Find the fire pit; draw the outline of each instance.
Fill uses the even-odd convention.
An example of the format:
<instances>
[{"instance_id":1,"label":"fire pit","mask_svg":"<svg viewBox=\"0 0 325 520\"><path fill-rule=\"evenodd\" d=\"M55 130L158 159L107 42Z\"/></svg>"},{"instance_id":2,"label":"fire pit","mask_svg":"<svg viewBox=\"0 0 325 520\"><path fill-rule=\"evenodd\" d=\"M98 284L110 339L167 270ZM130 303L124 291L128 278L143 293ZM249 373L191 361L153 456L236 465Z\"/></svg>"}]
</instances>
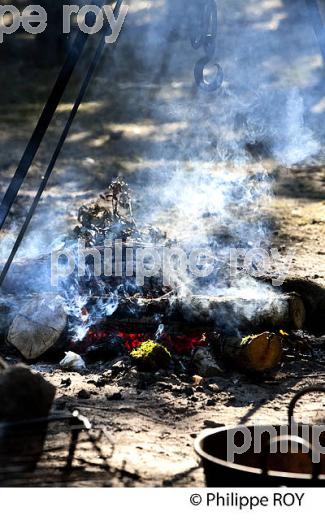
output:
<instances>
[{"instance_id":1,"label":"fire pit","mask_svg":"<svg viewBox=\"0 0 325 520\"><path fill-rule=\"evenodd\" d=\"M166 264L159 264L155 272L148 268L144 258L148 255L151 260L158 248L163 249L169 244L162 232L149 226L142 227L137 225L134 219L131 197L126 183L118 179L111 184L110 188L91 204L82 206L79 211L79 224L65 240L67 246L51 256L15 263L4 285L4 290L12 295L5 301L8 308L4 316L7 333L3 329L9 344L18 349L25 359L33 360L50 351L73 350L83 355L87 347L120 338L129 350L148 340L163 337L163 342L177 353L186 351L190 354L194 347L199 346L203 335L214 333L225 335L228 354L242 352L239 341L243 337L268 331L277 335L280 331L295 331L303 328L306 317L305 305L302 297L294 292L281 293L265 283L256 283L256 290L253 296L232 288L225 271L220 271L226 289L218 295L205 294L203 285L201 292L195 293L195 279L191 279L189 274L169 265L169 286L165 280ZM262 363L258 371L276 366L282 357L282 347L272 340L262 348L262 358L269 351L274 353L271 363ZM141 254L143 283L139 283L139 250ZM259 340L248 340L247 353L251 350L250 344L256 349ZM76 249L76 240L83 243L83 251ZM67 270L63 263L66 258L72 267ZM277 340L282 343L286 337L285 332ZM257 364L250 360L253 369ZM10 297L14 308L10 308ZM35 279L36 270L40 276ZM110 351L114 355L114 345ZM148 254L148 242L151 246Z\"/></svg>"}]
</instances>

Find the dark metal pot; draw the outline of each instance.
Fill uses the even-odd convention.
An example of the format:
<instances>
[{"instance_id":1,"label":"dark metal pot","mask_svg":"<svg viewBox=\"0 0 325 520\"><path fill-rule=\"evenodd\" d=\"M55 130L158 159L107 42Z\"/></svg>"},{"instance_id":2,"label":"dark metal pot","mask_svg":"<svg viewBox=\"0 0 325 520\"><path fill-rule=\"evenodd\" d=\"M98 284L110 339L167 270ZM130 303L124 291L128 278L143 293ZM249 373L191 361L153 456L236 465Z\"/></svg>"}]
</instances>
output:
<instances>
[{"instance_id":1,"label":"dark metal pot","mask_svg":"<svg viewBox=\"0 0 325 520\"><path fill-rule=\"evenodd\" d=\"M321 487L325 486L325 455L317 450L311 434L315 427L294 423L293 414L296 403L302 396L312 392L320 392L325 393L325 387L316 386L305 389L297 393L289 405L289 424L286 435L283 426L278 425L273 427L265 425L252 426L224 427L211 430L206 430L195 440L195 451L202 458L207 487L276 487L280 486ZM228 453L231 449L232 443L239 447L243 445L244 433L246 433L246 439L251 436L250 444L247 450L229 457ZM321 447L325 447L325 425L316 427L320 433L319 438ZM288 446L286 452L282 451L280 446Z\"/></svg>"}]
</instances>

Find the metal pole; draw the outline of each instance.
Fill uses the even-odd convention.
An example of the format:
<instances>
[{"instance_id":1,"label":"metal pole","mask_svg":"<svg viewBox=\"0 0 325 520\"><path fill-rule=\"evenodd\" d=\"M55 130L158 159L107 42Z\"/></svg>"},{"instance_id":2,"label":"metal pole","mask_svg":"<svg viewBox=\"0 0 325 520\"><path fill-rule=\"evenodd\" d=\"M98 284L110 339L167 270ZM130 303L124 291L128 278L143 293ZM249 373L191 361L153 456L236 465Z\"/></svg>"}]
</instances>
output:
<instances>
[{"instance_id":1,"label":"metal pole","mask_svg":"<svg viewBox=\"0 0 325 520\"><path fill-rule=\"evenodd\" d=\"M61 151L78 110L97 66L101 58L103 50L105 46L105 38L107 34L103 33L100 38L100 41L97 48L79 92L66 124L60 137L47 169L27 215L17 238L6 263L0 275L0 288L4 281L21 243L37 208L40 199L47 185L49 179L55 166L58 157ZM115 17L117 17L123 3L123 0L117 0L116 6L114 12ZM113 48L117 45L113 44Z\"/></svg>"}]
</instances>

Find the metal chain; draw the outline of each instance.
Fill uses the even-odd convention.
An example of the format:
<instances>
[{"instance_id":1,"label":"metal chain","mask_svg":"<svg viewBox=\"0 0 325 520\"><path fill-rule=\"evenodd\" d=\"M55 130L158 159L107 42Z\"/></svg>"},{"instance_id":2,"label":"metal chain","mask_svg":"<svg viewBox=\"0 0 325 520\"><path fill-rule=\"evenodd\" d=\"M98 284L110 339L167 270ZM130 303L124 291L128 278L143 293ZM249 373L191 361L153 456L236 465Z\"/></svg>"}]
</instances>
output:
<instances>
[{"instance_id":1,"label":"metal chain","mask_svg":"<svg viewBox=\"0 0 325 520\"><path fill-rule=\"evenodd\" d=\"M194 74L196 84L202 89L209 92L219 89L222 85L224 76L221 66L217 63L213 62L215 56L218 18L217 6L215 0L200 0L191 14L190 26L189 28L192 47L197 50L203 46L205 54L195 65ZM215 76L209 81L205 76L208 63L212 63L217 69Z\"/></svg>"}]
</instances>

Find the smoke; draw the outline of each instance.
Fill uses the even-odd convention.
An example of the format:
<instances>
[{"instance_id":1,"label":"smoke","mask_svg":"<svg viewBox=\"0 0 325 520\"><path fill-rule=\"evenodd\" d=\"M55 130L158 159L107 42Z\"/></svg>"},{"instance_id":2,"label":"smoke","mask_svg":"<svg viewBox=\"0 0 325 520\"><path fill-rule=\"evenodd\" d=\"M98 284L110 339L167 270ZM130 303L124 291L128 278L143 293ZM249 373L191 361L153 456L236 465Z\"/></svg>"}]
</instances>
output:
<instances>
[{"instance_id":1,"label":"smoke","mask_svg":"<svg viewBox=\"0 0 325 520\"><path fill-rule=\"evenodd\" d=\"M105 317L107 318L113 315L119 306L119 301L120 293L124 291L122 286L110 290L100 277L94 277L91 265L88 264L85 268L85 276L79 277L77 268L68 278L61 278L57 289L64 298L64 306L69 318L68 326L71 340L75 342L79 342L83 340L90 329ZM69 246L71 252L77 259L77 246L73 244Z\"/></svg>"},{"instance_id":2,"label":"smoke","mask_svg":"<svg viewBox=\"0 0 325 520\"><path fill-rule=\"evenodd\" d=\"M273 194L274 172L278 165L290 166L299 161L306 161L319 150L319 145L312 132L304 123L304 102L296 88L285 92L259 93L251 103L242 103L239 96L224 85L223 90L215 94L215 99L202 100L203 95L198 93L192 98L168 104L170 121L185 122L186 131L181 131L174 140L179 144L177 152L163 144L158 155L162 158L158 167L146 172L146 180L140 191L136 216L142 223L153 223L164 230L169 238L174 240L189 252L195 248L204 247L210 248L217 261L223 260L224 268L228 268L227 261L231 249L270 249L270 231L269 208ZM203 290L218 294L227 289L230 282L226 274L219 272L219 276L212 280ZM155 114L159 118L166 117L164 110L157 107ZM249 290L246 279L244 284L245 290ZM195 291L200 288L194 284ZM252 279L251 285L257 285Z\"/></svg>"},{"instance_id":3,"label":"smoke","mask_svg":"<svg viewBox=\"0 0 325 520\"><path fill-rule=\"evenodd\" d=\"M286 167L290 167L298 163L306 161L320 152L320 143L316 138L312 130L305 121L305 115L306 111L304 99L297 87L286 90L273 92L267 91L259 94L257 99L247 114L247 125L248 135L245 137L252 142L256 141L261 142L269 149L270 154L277 163Z\"/></svg>"},{"instance_id":4,"label":"smoke","mask_svg":"<svg viewBox=\"0 0 325 520\"><path fill-rule=\"evenodd\" d=\"M235 311L250 317L267 305L274 305L275 290L267 289L251 277L242 275L235 279L229 277L229 248L257 249L270 247L270 232L269 209L274 187L274 172L279 165L290 167L298 162L306 162L319 153L321 142L315 136L318 128L310 114L311 107L319 101L321 73L315 64L319 54L307 17L302 16L304 1L266 0L262 2L255 0L218 0L219 17L216 59L223 69L225 80L221 89L207 95L193 85L193 70L196 62L202 55L202 50L193 50L190 45L187 20L193 13L187 0L161 0L156 2L133 2L115 56L116 69L114 79L122 88L120 94L121 121L148 128L138 142L124 141L124 160L132 162L133 155L140 155L141 160L133 159L134 172L129 176L135 198L135 217L138 225L156 225L173 241L189 252L195 248L209 247L219 268L209 280L179 279L180 293L185 299L188 291L250 299L255 302ZM90 326L102 317L114 314L118 305L118 292L112 292L110 301L99 298L90 315L82 316L87 300L78 296L79 288L77 281L72 287L74 294L66 294L71 301L69 312L76 316L78 323L74 329L75 338L82 338ZM98 90L92 92L95 97L106 95L105 82L111 81L111 74L107 74L104 61ZM128 89L134 91L128 100Z\"/></svg>"},{"instance_id":5,"label":"smoke","mask_svg":"<svg viewBox=\"0 0 325 520\"><path fill-rule=\"evenodd\" d=\"M151 71L151 81L156 84L156 96L146 100L150 116L157 124L174 124L174 135L165 135L151 144L150 156L156 158L154 166L143 171L143 180L138 180L138 204L136 218L143 222L157 225L187 250L207 246L212 250L216 262L222 261L223 270L207 282L180 279L180 287L197 292L203 291L211 295L230 294L262 301L239 311L251 316L267 305L273 306L276 290L266 288L247 275L230 280L226 271L230 248L270 248L270 224L268 211L273 194L275 171L279 165L289 167L299 162L307 162L320 151L320 143L315 135L308 112L311 103L301 79L307 66L298 53L318 52L307 20L295 13L297 6L280 1L258 2L219 1L219 31L217 60L224 69L225 79L222 89L211 94L203 93L191 86L193 66L201 53L191 51L187 32L180 15L187 13L186 4L180 0L171 7L168 1L159 13L166 23L154 24L145 33L137 55L144 68ZM302 46L296 46L298 33L305 36ZM286 26L289 21L293 32L289 33Z\"/></svg>"},{"instance_id":6,"label":"smoke","mask_svg":"<svg viewBox=\"0 0 325 520\"><path fill-rule=\"evenodd\" d=\"M74 342L81 342L87 335L89 329L95 325L105 317L107 318L113 315L119 305L119 299L117 293L112 293L109 297L103 298L98 297L96 303L92 303L90 312L87 311L87 305L89 302L89 295L79 295L74 292L73 298L66 297L65 302L65 310L70 318L69 325L69 329L71 340Z\"/></svg>"}]
</instances>

